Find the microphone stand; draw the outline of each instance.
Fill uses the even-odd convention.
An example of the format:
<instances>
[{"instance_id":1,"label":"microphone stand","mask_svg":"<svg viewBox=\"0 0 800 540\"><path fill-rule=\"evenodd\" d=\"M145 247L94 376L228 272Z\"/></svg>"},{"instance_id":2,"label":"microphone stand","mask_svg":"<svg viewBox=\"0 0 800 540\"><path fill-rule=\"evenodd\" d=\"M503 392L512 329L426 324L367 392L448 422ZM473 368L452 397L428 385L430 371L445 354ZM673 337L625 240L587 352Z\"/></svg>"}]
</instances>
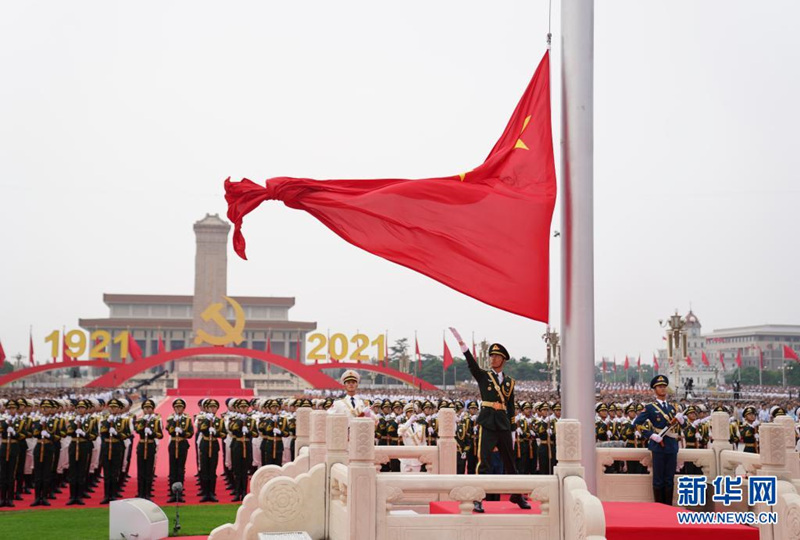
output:
<instances>
[{"instance_id":1,"label":"microphone stand","mask_svg":"<svg viewBox=\"0 0 800 540\"><path fill-rule=\"evenodd\" d=\"M173 527L173 534L176 535L181 528L180 522L179 511L179 506L183 488L178 488L177 483L173 485L173 493L176 497L175 506L175 523Z\"/></svg>"}]
</instances>

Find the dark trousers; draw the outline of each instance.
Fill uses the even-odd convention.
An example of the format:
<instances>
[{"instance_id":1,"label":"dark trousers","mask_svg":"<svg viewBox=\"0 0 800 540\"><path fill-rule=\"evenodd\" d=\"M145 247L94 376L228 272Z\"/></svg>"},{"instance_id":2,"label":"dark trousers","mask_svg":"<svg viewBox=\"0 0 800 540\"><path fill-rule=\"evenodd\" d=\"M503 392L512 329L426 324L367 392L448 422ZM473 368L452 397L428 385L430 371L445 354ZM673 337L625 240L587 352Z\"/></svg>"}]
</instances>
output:
<instances>
[{"instance_id":1,"label":"dark trousers","mask_svg":"<svg viewBox=\"0 0 800 540\"><path fill-rule=\"evenodd\" d=\"M531 474L535 472L536 468L536 460L535 447L532 449L530 441L518 441L516 451L516 467L518 474Z\"/></svg>"},{"instance_id":2,"label":"dark trousers","mask_svg":"<svg viewBox=\"0 0 800 540\"><path fill-rule=\"evenodd\" d=\"M39 441L34 448L34 480L35 500L43 500L49 495L50 491L53 466L54 451L53 446L55 443L49 442L45 443Z\"/></svg>"},{"instance_id":3,"label":"dark trousers","mask_svg":"<svg viewBox=\"0 0 800 540\"><path fill-rule=\"evenodd\" d=\"M653 487L657 489L664 489L669 492L673 489L675 472L677 464L677 453L652 452L653 480Z\"/></svg>"},{"instance_id":4,"label":"dark trousers","mask_svg":"<svg viewBox=\"0 0 800 540\"><path fill-rule=\"evenodd\" d=\"M550 461L551 456L550 453L550 447L547 443L543 441L537 448L536 452L537 456L538 468L538 474L552 474L551 466Z\"/></svg>"},{"instance_id":5,"label":"dark trousers","mask_svg":"<svg viewBox=\"0 0 800 540\"><path fill-rule=\"evenodd\" d=\"M283 444L282 440L275 441L268 439L262 439L260 449L261 451L262 465L273 465L282 466Z\"/></svg>"},{"instance_id":6,"label":"dark trousers","mask_svg":"<svg viewBox=\"0 0 800 540\"><path fill-rule=\"evenodd\" d=\"M498 431L481 427L479 429L479 459L476 474L491 474L491 458L493 449L497 447L503 467L503 474L516 474L515 460L511 434L511 431Z\"/></svg>"},{"instance_id":7,"label":"dark trousers","mask_svg":"<svg viewBox=\"0 0 800 540\"><path fill-rule=\"evenodd\" d=\"M216 495L217 468L219 456L219 443L217 440L209 441L202 439L199 444L200 476L200 486L202 495Z\"/></svg>"},{"instance_id":8,"label":"dark trousers","mask_svg":"<svg viewBox=\"0 0 800 540\"><path fill-rule=\"evenodd\" d=\"M233 491L234 497L244 497L246 493L247 489L248 472L252 462L251 453L247 447L251 446L249 440L243 441L233 440L230 447L231 455L231 466L233 477Z\"/></svg>"},{"instance_id":9,"label":"dark trousers","mask_svg":"<svg viewBox=\"0 0 800 540\"><path fill-rule=\"evenodd\" d=\"M76 500L84 495L86 491L88 476L88 471L92 450L92 443L88 441L79 441L73 440L68 448L69 456L69 469L68 473L70 488L70 500Z\"/></svg>"},{"instance_id":10,"label":"dark trousers","mask_svg":"<svg viewBox=\"0 0 800 540\"><path fill-rule=\"evenodd\" d=\"M156 444L152 439L147 442L139 442L137 446L137 469L138 491L138 498L150 499L150 494L153 482L156 452Z\"/></svg>"},{"instance_id":11,"label":"dark trousers","mask_svg":"<svg viewBox=\"0 0 800 540\"><path fill-rule=\"evenodd\" d=\"M476 474L478 460L478 456L475 449L467 453L467 474Z\"/></svg>"},{"instance_id":12,"label":"dark trousers","mask_svg":"<svg viewBox=\"0 0 800 540\"><path fill-rule=\"evenodd\" d=\"M189 446L189 442L185 440L177 441L171 440L168 446L169 462L169 485L170 493L173 484L177 482L184 483L185 475L185 465L188 453Z\"/></svg>"},{"instance_id":13,"label":"dark trousers","mask_svg":"<svg viewBox=\"0 0 800 540\"><path fill-rule=\"evenodd\" d=\"M24 443L13 442L11 443L3 443L0 447L0 502L10 502L14 499L15 493L15 483L17 475L17 471L20 466L19 461L20 449Z\"/></svg>"},{"instance_id":14,"label":"dark trousers","mask_svg":"<svg viewBox=\"0 0 800 540\"><path fill-rule=\"evenodd\" d=\"M104 441L101 448L101 459L103 467L104 483L104 498L110 500L115 499L120 488L119 483L122 470L122 463L125 449L123 442L119 441L115 442L110 442Z\"/></svg>"}]
</instances>

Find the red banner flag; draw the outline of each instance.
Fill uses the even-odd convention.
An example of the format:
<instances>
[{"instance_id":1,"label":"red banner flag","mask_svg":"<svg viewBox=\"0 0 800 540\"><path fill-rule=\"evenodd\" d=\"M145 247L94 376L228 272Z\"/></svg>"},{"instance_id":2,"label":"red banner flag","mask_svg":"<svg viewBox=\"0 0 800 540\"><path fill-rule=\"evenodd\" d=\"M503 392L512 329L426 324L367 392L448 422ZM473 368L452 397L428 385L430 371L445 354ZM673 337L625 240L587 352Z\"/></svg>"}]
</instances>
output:
<instances>
[{"instance_id":1,"label":"red banner flag","mask_svg":"<svg viewBox=\"0 0 800 540\"><path fill-rule=\"evenodd\" d=\"M719 353L719 360L723 370L725 370L724 355L724 354L721 350Z\"/></svg>"},{"instance_id":2,"label":"red banner flag","mask_svg":"<svg viewBox=\"0 0 800 540\"><path fill-rule=\"evenodd\" d=\"M6 359L6 355L1 342L0 343L0 367L3 367Z\"/></svg>"},{"instance_id":3,"label":"red banner flag","mask_svg":"<svg viewBox=\"0 0 800 540\"><path fill-rule=\"evenodd\" d=\"M756 348L757 348L759 355L759 363L760 369L762 369L763 371L764 365L764 359L763 352L761 348L757 346Z\"/></svg>"},{"instance_id":4,"label":"red banner flag","mask_svg":"<svg viewBox=\"0 0 800 540\"><path fill-rule=\"evenodd\" d=\"M30 335L29 348L29 360L31 365L33 366L35 365L34 354L34 348L32 336L32 331Z\"/></svg>"},{"instance_id":5,"label":"red banner flag","mask_svg":"<svg viewBox=\"0 0 800 540\"><path fill-rule=\"evenodd\" d=\"M693 367L693 363L692 359L690 355L687 355L685 359L686 362L688 366Z\"/></svg>"},{"instance_id":6,"label":"red banner flag","mask_svg":"<svg viewBox=\"0 0 800 540\"><path fill-rule=\"evenodd\" d=\"M637 369L641 369L641 355L639 355L637 361Z\"/></svg>"},{"instance_id":7,"label":"red banner flag","mask_svg":"<svg viewBox=\"0 0 800 540\"><path fill-rule=\"evenodd\" d=\"M453 364L453 358L450 352L445 340L443 340L444 349L443 354L443 369L446 370Z\"/></svg>"},{"instance_id":8,"label":"red banner flag","mask_svg":"<svg viewBox=\"0 0 800 540\"><path fill-rule=\"evenodd\" d=\"M417 338L415 333L415 352L417 360L417 369L420 370L422 366L421 359L421 355Z\"/></svg>"},{"instance_id":9,"label":"red banner flag","mask_svg":"<svg viewBox=\"0 0 800 540\"><path fill-rule=\"evenodd\" d=\"M626 370L626 372L629 368L629 359L627 355L626 354L624 365L624 370Z\"/></svg>"},{"instance_id":10,"label":"red banner flag","mask_svg":"<svg viewBox=\"0 0 800 540\"><path fill-rule=\"evenodd\" d=\"M706 354L703 350L701 353L701 359L704 365L708 367L710 366L710 364Z\"/></svg>"},{"instance_id":11,"label":"red banner flag","mask_svg":"<svg viewBox=\"0 0 800 540\"><path fill-rule=\"evenodd\" d=\"M68 362L72 360L74 359L68 355L68 351L72 352L71 351L67 345L66 336L64 333L62 336L62 362Z\"/></svg>"},{"instance_id":12,"label":"red banner flag","mask_svg":"<svg viewBox=\"0 0 800 540\"><path fill-rule=\"evenodd\" d=\"M791 348L787 345L783 345L784 360L785 359L792 359L796 361L800 361L800 358L797 353Z\"/></svg>"},{"instance_id":13,"label":"red banner flag","mask_svg":"<svg viewBox=\"0 0 800 540\"><path fill-rule=\"evenodd\" d=\"M158 354L161 354L166 352L166 350L165 345L162 337L159 333L158 340L157 350Z\"/></svg>"},{"instance_id":14,"label":"red banner flag","mask_svg":"<svg viewBox=\"0 0 800 540\"><path fill-rule=\"evenodd\" d=\"M606 371L606 362L604 356L602 359L602 372L605 373Z\"/></svg>"},{"instance_id":15,"label":"red banner flag","mask_svg":"<svg viewBox=\"0 0 800 540\"><path fill-rule=\"evenodd\" d=\"M737 354L735 360L736 363L739 368L742 368L742 363L741 350L740 348L737 352Z\"/></svg>"},{"instance_id":16,"label":"red banner flag","mask_svg":"<svg viewBox=\"0 0 800 540\"><path fill-rule=\"evenodd\" d=\"M241 230L243 218L265 200L280 200L287 206L308 212L346 241L376 255L421 273L478 300L507 311L544 322L548 321L550 227L556 196L556 188L551 125L549 52L545 54L501 136L483 164L466 173L444 177L414 180L396 179L315 181L310 179L282 177L269 179L264 187L246 179L239 182L225 181L228 217L234 225L233 245L237 254L245 259L245 240Z\"/></svg>"},{"instance_id":17,"label":"red banner flag","mask_svg":"<svg viewBox=\"0 0 800 540\"><path fill-rule=\"evenodd\" d=\"M142 359L143 355L142 351L138 343L134 340L131 332L128 332L128 339L129 353L131 357L134 361L138 361Z\"/></svg>"},{"instance_id":18,"label":"red banner flag","mask_svg":"<svg viewBox=\"0 0 800 540\"><path fill-rule=\"evenodd\" d=\"M659 370L659 366L657 358L655 354L654 354L653 358L654 366L654 371L656 374Z\"/></svg>"}]
</instances>

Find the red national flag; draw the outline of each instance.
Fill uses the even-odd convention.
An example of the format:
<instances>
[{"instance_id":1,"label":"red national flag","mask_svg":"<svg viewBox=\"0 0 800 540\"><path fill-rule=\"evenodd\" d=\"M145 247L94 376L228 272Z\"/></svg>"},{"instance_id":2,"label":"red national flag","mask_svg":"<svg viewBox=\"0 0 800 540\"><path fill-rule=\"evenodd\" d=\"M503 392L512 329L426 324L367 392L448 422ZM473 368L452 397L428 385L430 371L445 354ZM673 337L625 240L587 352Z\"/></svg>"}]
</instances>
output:
<instances>
[{"instance_id":1,"label":"red national flag","mask_svg":"<svg viewBox=\"0 0 800 540\"><path fill-rule=\"evenodd\" d=\"M723 369L724 370L725 370L724 355L724 354L721 350L719 353L719 360Z\"/></svg>"},{"instance_id":2,"label":"red national flag","mask_svg":"<svg viewBox=\"0 0 800 540\"><path fill-rule=\"evenodd\" d=\"M737 354L735 360L736 363L739 368L742 368L742 364L741 349L739 349L738 351L737 349Z\"/></svg>"},{"instance_id":3,"label":"red national flag","mask_svg":"<svg viewBox=\"0 0 800 540\"><path fill-rule=\"evenodd\" d=\"M446 370L453 364L453 358L450 352L445 340L443 340L444 349L443 356L443 369Z\"/></svg>"},{"instance_id":4,"label":"red national flag","mask_svg":"<svg viewBox=\"0 0 800 540\"><path fill-rule=\"evenodd\" d=\"M624 370L626 370L626 372L629 368L629 359L627 355L626 354L624 366Z\"/></svg>"},{"instance_id":5,"label":"red national flag","mask_svg":"<svg viewBox=\"0 0 800 540\"><path fill-rule=\"evenodd\" d=\"M166 352L165 344L161 335L160 333L158 337L158 341L157 350L158 354L161 354Z\"/></svg>"},{"instance_id":6,"label":"red national flag","mask_svg":"<svg viewBox=\"0 0 800 540\"><path fill-rule=\"evenodd\" d=\"M245 240L241 230L243 218L265 200L280 200L287 206L308 212L346 241L376 255L426 275L456 290L495 307L543 322L548 321L550 225L556 197L556 188L551 125L549 52L545 54L501 136L483 164L464 174L416 180L396 179L315 181L310 179L282 177L269 179L264 187L246 179L239 182L225 181L228 217L234 225L233 245L236 253L245 258Z\"/></svg>"},{"instance_id":7,"label":"red national flag","mask_svg":"<svg viewBox=\"0 0 800 540\"><path fill-rule=\"evenodd\" d=\"M783 345L784 360L785 359L792 359L796 361L800 361L800 358L797 353L791 348L787 345Z\"/></svg>"},{"instance_id":8,"label":"red national flag","mask_svg":"<svg viewBox=\"0 0 800 540\"><path fill-rule=\"evenodd\" d=\"M641 367L641 355L639 355L637 361L637 369L640 369Z\"/></svg>"},{"instance_id":9,"label":"red national flag","mask_svg":"<svg viewBox=\"0 0 800 540\"><path fill-rule=\"evenodd\" d=\"M606 371L606 363L605 358L602 358L602 372L605 373Z\"/></svg>"},{"instance_id":10,"label":"red national flag","mask_svg":"<svg viewBox=\"0 0 800 540\"><path fill-rule=\"evenodd\" d=\"M34 354L34 348L32 336L32 332L30 335L29 348L29 360L31 365L33 366L35 365Z\"/></svg>"},{"instance_id":11,"label":"red national flag","mask_svg":"<svg viewBox=\"0 0 800 540\"><path fill-rule=\"evenodd\" d=\"M693 367L693 363L692 359L690 355L687 355L685 359L686 362L688 366Z\"/></svg>"},{"instance_id":12,"label":"red national flag","mask_svg":"<svg viewBox=\"0 0 800 540\"><path fill-rule=\"evenodd\" d=\"M134 361L138 361L142 359L143 355L142 351L139 345L133 338L132 333L128 332L128 339L129 353L131 357Z\"/></svg>"},{"instance_id":13,"label":"red national flag","mask_svg":"<svg viewBox=\"0 0 800 540\"><path fill-rule=\"evenodd\" d=\"M706 354L703 350L701 353L701 359L704 365L708 367L710 366L710 364Z\"/></svg>"},{"instance_id":14,"label":"red national flag","mask_svg":"<svg viewBox=\"0 0 800 540\"><path fill-rule=\"evenodd\" d=\"M68 351L70 352L72 351L68 348L66 338L66 334L62 335L62 362L68 362L74 359L72 357L68 355Z\"/></svg>"},{"instance_id":15,"label":"red national flag","mask_svg":"<svg viewBox=\"0 0 800 540\"><path fill-rule=\"evenodd\" d=\"M4 364L6 359L6 355L1 342L0 343L0 366L1 368Z\"/></svg>"},{"instance_id":16,"label":"red national flag","mask_svg":"<svg viewBox=\"0 0 800 540\"><path fill-rule=\"evenodd\" d=\"M420 370L422 366L421 359L421 355L418 342L416 335L415 336L415 352L417 360L417 369Z\"/></svg>"},{"instance_id":17,"label":"red national flag","mask_svg":"<svg viewBox=\"0 0 800 540\"><path fill-rule=\"evenodd\" d=\"M758 351L759 355L759 363L760 369L762 369L763 371L764 365L764 358L762 349L760 347L756 347Z\"/></svg>"},{"instance_id":18,"label":"red national flag","mask_svg":"<svg viewBox=\"0 0 800 540\"><path fill-rule=\"evenodd\" d=\"M298 332L298 336L296 346L296 360L298 363L301 362L301 342L300 335Z\"/></svg>"},{"instance_id":19,"label":"red national flag","mask_svg":"<svg viewBox=\"0 0 800 540\"><path fill-rule=\"evenodd\" d=\"M656 356L655 353L653 357L654 367L654 372L656 372L656 374L659 370L659 364Z\"/></svg>"}]
</instances>

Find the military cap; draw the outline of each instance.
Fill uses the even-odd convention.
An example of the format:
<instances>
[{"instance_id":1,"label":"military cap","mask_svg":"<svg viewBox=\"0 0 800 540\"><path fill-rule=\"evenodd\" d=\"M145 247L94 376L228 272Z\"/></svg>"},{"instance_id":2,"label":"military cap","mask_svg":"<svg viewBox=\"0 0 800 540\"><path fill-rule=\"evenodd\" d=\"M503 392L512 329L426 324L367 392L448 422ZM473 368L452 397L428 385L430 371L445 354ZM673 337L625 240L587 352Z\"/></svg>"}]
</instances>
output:
<instances>
[{"instance_id":1,"label":"military cap","mask_svg":"<svg viewBox=\"0 0 800 540\"><path fill-rule=\"evenodd\" d=\"M219 407L219 401L213 398L210 398L205 400L205 407Z\"/></svg>"},{"instance_id":2,"label":"military cap","mask_svg":"<svg viewBox=\"0 0 800 540\"><path fill-rule=\"evenodd\" d=\"M748 407L745 407L742 414L745 416L752 413L752 414L756 415L756 411L755 407L751 406L746 406Z\"/></svg>"},{"instance_id":3,"label":"military cap","mask_svg":"<svg viewBox=\"0 0 800 540\"><path fill-rule=\"evenodd\" d=\"M630 412L636 412L636 405L633 403L631 403L627 405L624 410L625 414L627 414Z\"/></svg>"},{"instance_id":4,"label":"military cap","mask_svg":"<svg viewBox=\"0 0 800 540\"><path fill-rule=\"evenodd\" d=\"M550 409L550 406L548 402L546 401L544 401L540 403L537 410L541 411L545 409Z\"/></svg>"},{"instance_id":5,"label":"military cap","mask_svg":"<svg viewBox=\"0 0 800 540\"><path fill-rule=\"evenodd\" d=\"M124 398L118 398L122 408L128 407L132 404L131 403L128 399Z\"/></svg>"},{"instance_id":6,"label":"military cap","mask_svg":"<svg viewBox=\"0 0 800 540\"><path fill-rule=\"evenodd\" d=\"M531 403L526 401L521 404L521 408L522 410L531 409L532 407Z\"/></svg>"},{"instance_id":7,"label":"military cap","mask_svg":"<svg viewBox=\"0 0 800 540\"><path fill-rule=\"evenodd\" d=\"M597 403L595 409L596 412L606 411L607 412L608 411L608 407L605 403L601 402L599 403Z\"/></svg>"},{"instance_id":8,"label":"military cap","mask_svg":"<svg viewBox=\"0 0 800 540\"><path fill-rule=\"evenodd\" d=\"M558 402L557 402L553 404L552 409L554 411L560 411L562 408L560 403Z\"/></svg>"},{"instance_id":9,"label":"military cap","mask_svg":"<svg viewBox=\"0 0 800 540\"><path fill-rule=\"evenodd\" d=\"M333 398L329 397L327 397L324 401L322 405L326 409L330 408L333 404L334 401Z\"/></svg>"},{"instance_id":10,"label":"military cap","mask_svg":"<svg viewBox=\"0 0 800 540\"><path fill-rule=\"evenodd\" d=\"M720 404L714 407L713 412L722 412L729 413L729 411L726 406ZM753 410L755 410L754 407Z\"/></svg>"},{"instance_id":11,"label":"military cap","mask_svg":"<svg viewBox=\"0 0 800 540\"><path fill-rule=\"evenodd\" d=\"M610 412L615 411L617 410L617 406L613 403L612 402L609 406L608 404L608 411Z\"/></svg>"},{"instance_id":12,"label":"military cap","mask_svg":"<svg viewBox=\"0 0 800 540\"><path fill-rule=\"evenodd\" d=\"M308 398L306 398L302 400L302 404L298 406L303 407L313 407L312 401Z\"/></svg>"},{"instance_id":13,"label":"military cap","mask_svg":"<svg viewBox=\"0 0 800 540\"><path fill-rule=\"evenodd\" d=\"M45 407L52 408L56 408L56 406L55 402L50 399L44 398L46 399L41 400L40 405L40 407L44 408Z\"/></svg>"},{"instance_id":14,"label":"military cap","mask_svg":"<svg viewBox=\"0 0 800 540\"><path fill-rule=\"evenodd\" d=\"M470 401L467 406L467 409L476 409L478 408L478 404L477 402L473 400L474 401Z\"/></svg>"},{"instance_id":15,"label":"military cap","mask_svg":"<svg viewBox=\"0 0 800 540\"><path fill-rule=\"evenodd\" d=\"M149 407L155 409L155 402L151 399L146 399L142 404L142 408Z\"/></svg>"},{"instance_id":16,"label":"military cap","mask_svg":"<svg viewBox=\"0 0 800 540\"><path fill-rule=\"evenodd\" d=\"M650 385L651 388L655 388L657 386L668 386L669 380L665 375L659 374L652 378Z\"/></svg>"},{"instance_id":17,"label":"military cap","mask_svg":"<svg viewBox=\"0 0 800 540\"><path fill-rule=\"evenodd\" d=\"M298 401L298 400L294 398L291 398L287 400L287 405L291 407L292 406L296 406Z\"/></svg>"},{"instance_id":18,"label":"military cap","mask_svg":"<svg viewBox=\"0 0 800 540\"><path fill-rule=\"evenodd\" d=\"M395 400L392 404L392 408L399 408L397 407L403 408L404 406L403 402L399 400Z\"/></svg>"},{"instance_id":19,"label":"military cap","mask_svg":"<svg viewBox=\"0 0 800 540\"><path fill-rule=\"evenodd\" d=\"M636 406L636 411L637 413L645 410L645 408L644 404L640 403L639 402Z\"/></svg>"},{"instance_id":20,"label":"military cap","mask_svg":"<svg viewBox=\"0 0 800 540\"><path fill-rule=\"evenodd\" d=\"M387 398L384 398L381 403L381 407L390 407L391 409L392 404L391 400Z\"/></svg>"},{"instance_id":21,"label":"military cap","mask_svg":"<svg viewBox=\"0 0 800 540\"><path fill-rule=\"evenodd\" d=\"M13 399L9 399L5 405L6 408L9 409L16 409L19 407L18 406L17 402Z\"/></svg>"},{"instance_id":22,"label":"military cap","mask_svg":"<svg viewBox=\"0 0 800 540\"><path fill-rule=\"evenodd\" d=\"M411 402L410 402L404 406L403 409L403 413L405 413L409 411L414 411L414 404Z\"/></svg>"},{"instance_id":23,"label":"military cap","mask_svg":"<svg viewBox=\"0 0 800 540\"><path fill-rule=\"evenodd\" d=\"M502 345L498 343L495 343L490 346L488 353L490 356L496 354L502 356L505 360L509 360L509 354L506 348Z\"/></svg>"},{"instance_id":24,"label":"military cap","mask_svg":"<svg viewBox=\"0 0 800 540\"><path fill-rule=\"evenodd\" d=\"M786 414L785 410L781 407L777 405L772 407L769 409L770 417L774 419L775 418L779 416L786 416Z\"/></svg>"},{"instance_id":25,"label":"military cap","mask_svg":"<svg viewBox=\"0 0 800 540\"><path fill-rule=\"evenodd\" d=\"M356 371L348 369L344 372L340 378L340 382L343 384L350 381L360 382L360 375Z\"/></svg>"},{"instance_id":26,"label":"military cap","mask_svg":"<svg viewBox=\"0 0 800 540\"><path fill-rule=\"evenodd\" d=\"M71 398L70 400L69 398L69 403L74 407L76 407L78 403L79 400L77 399Z\"/></svg>"},{"instance_id":27,"label":"military cap","mask_svg":"<svg viewBox=\"0 0 800 540\"><path fill-rule=\"evenodd\" d=\"M455 400L453 403L454 407L456 410L460 410L464 408L464 404L463 401L459 400Z\"/></svg>"},{"instance_id":28,"label":"military cap","mask_svg":"<svg viewBox=\"0 0 800 540\"><path fill-rule=\"evenodd\" d=\"M697 414L697 410L695 406L693 405L688 405L683 413L687 415L693 413Z\"/></svg>"},{"instance_id":29,"label":"military cap","mask_svg":"<svg viewBox=\"0 0 800 540\"><path fill-rule=\"evenodd\" d=\"M24 398L21 397L17 399L17 403L18 407L26 407L30 405L28 401Z\"/></svg>"},{"instance_id":30,"label":"military cap","mask_svg":"<svg viewBox=\"0 0 800 540\"><path fill-rule=\"evenodd\" d=\"M423 409L426 408L434 408L434 407L433 403L429 400L427 400L423 403L422 407Z\"/></svg>"},{"instance_id":31,"label":"military cap","mask_svg":"<svg viewBox=\"0 0 800 540\"><path fill-rule=\"evenodd\" d=\"M108 401L108 406L111 407L117 407L122 408L123 406L120 400L116 398L113 398Z\"/></svg>"},{"instance_id":32,"label":"military cap","mask_svg":"<svg viewBox=\"0 0 800 540\"><path fill-rule=\"evenodd\" d=\"M451 403L446 399L441 399L438 403L438 409L449 408L451 407Z\"/></svg>"},{"instance_id":33,"label":"military cap","mask_svg":"<svg viewBox=\"0 0 800 540\"><path fill-rule=\"evenodd\" d=\"M173 401L172 405L173 409L178 406L183 406L185 409L186 405L186 402L181 398L177 398Z\"/></svg>"}]
</instances>

